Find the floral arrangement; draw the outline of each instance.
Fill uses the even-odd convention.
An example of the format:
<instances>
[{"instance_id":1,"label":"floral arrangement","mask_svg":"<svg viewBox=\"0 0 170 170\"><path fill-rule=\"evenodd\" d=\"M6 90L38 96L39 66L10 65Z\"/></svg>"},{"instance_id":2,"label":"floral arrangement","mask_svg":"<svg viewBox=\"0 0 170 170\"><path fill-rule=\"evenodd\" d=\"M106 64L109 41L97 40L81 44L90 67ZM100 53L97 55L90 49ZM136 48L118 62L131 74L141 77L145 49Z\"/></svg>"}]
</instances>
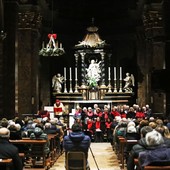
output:
<instances>
[{"instance_id":1,"label":"floral arrangement","mask_svg":"<svg viewBox=\"0 0 170 170\"><path fill-rule=\"evenodd\" d=\"M95 78L89 78L88 81L87 81L90 88L94 88L98 86L98 84Z\"/></svg>"}]
</instances>

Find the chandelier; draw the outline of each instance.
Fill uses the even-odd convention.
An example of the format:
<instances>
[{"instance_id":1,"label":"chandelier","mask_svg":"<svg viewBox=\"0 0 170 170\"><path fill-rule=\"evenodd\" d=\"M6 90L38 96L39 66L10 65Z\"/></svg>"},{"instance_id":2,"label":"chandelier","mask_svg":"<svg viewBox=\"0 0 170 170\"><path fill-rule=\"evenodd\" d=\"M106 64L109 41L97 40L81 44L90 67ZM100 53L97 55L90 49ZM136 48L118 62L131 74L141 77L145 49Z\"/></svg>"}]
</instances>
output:
<instances>
[{"instance_id":1,"label":"chandelier","mask_svg":"<svg viewBox=\"0 0 170 170\"><path fill-rule=\"evenodd\" d=\"M58 44L58 41L55 42L55 41L57 38L57 34L48 34L49 41L46 46L46 48L43 41L42 45L42 49L39 51L39 55L44 56L59 56L64 54L65 52L63 46L62 48L62 43Z\"/></svg>"},{"instance_id":2,"label":"chandelier","mask_svg":"<svg viewBox=\"0 0 170 170\"><path fill-rule=\"evenodd\" d=\"M64 54L65 52L63 46L62 48L62 43L59 44L57 40L56 42L57 36L57 34L53 33L49 33L48 36L49 40L47 44L46 43L46 47L43 41L42 46L42 47L39 52L39 55L42 56L60 56ZM52 13L51 11L52 17L52 31L53 29L53 14L54 16L53 11L54 11L53 6L53 0L51 1L52 3Z\"/></svg>"}]
</instances>

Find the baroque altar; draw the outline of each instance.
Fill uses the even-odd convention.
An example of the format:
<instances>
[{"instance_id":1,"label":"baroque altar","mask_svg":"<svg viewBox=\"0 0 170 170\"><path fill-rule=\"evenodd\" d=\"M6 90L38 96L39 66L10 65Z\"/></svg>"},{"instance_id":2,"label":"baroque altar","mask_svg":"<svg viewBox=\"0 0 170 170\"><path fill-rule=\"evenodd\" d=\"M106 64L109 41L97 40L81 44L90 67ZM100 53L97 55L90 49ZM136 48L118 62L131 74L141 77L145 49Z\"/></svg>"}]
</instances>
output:
<instances>
[{"instance_id":1,"label":"baroque altar","mask_svg":"<svg viewBox=\"0 0 170 170\"><path fill-rule=\"evenodd\" d=\"M102 103L102 100L105 104L108 101L113 104L127 104L131 103L134 95L133 89L127 84L128 89L125 89L125 80L123 77L123 68L121 67L113 66L111 63L111 58L112 54L110 46L104 41L100 37L98 33L98 29L95 25L87 28L87 33L84 39L77 44L74 48L75 67L66 68L66 67L63 68L64 74L62 77L63 81L61 82L63 87L60 91L53 89L53 101L57 98L61 100L65 105L71 105L71 107L75 107L75 103ZM127 82L130 80L128 78Z\"/></svg>"}]
</instances>

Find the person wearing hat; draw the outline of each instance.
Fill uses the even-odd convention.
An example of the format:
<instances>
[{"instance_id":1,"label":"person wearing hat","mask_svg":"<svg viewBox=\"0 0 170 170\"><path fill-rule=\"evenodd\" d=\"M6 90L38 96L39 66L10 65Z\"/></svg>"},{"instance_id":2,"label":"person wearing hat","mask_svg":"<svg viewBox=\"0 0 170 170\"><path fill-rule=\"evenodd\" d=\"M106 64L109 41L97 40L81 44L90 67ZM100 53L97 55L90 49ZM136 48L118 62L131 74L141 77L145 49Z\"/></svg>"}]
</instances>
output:
<instances>
[{"instance_id":1,"label":"person wearing hat","mask_svg":"<svg viewBox=\"0 0 170 170\"><path fill-rule=\"evenodd\" d=\"M54 104L54 113L55 117L57 117L61 115L65 112L65 108L62 102L61 103L59 99L56 99L55 103Z\"/></svg>"},{"instance_id":2,"label":"person wearing hat","mask_svg":"<svg viewBox=\"0 0 170 170\"><path fill-rule=\"evenodd\" d=\"M74 123L72 126L72 132L71 132L67 135L64 137L63 146L64 149L67 155L67 152L72 151L81 151L85 153L87 161L87 164L86 169L89 170L90 168L89 169L88 158L88 152L90 147L91 141L90 137L89 136L84 134L82 131L82 126L78 123Z\"/></svg>"},{"instance_id":3,"label":"person wearing hat","mask_svg":"<svg viewBox=\"0 0 170 170\"><path fill-rule=\"evenodd\" d=\"M5 159L9 158L12 159L13 162L10 168L10 170L23 170L23 166L21 158L19 156L18 148L9 142L10 132L6 127L2 127L1 129L0 127L0 159Z\"/></svg>"}]
</instances>

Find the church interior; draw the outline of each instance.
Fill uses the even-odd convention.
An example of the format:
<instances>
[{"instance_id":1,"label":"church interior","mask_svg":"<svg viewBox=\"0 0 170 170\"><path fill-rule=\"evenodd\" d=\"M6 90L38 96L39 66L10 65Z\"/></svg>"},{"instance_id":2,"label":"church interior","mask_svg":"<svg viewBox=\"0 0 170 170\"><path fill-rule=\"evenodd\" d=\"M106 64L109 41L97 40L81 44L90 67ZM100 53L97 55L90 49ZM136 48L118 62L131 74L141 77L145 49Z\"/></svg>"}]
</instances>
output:
<instances>
[{"instance_id":1,"label":"church interior","mask_svg":"<svg viewBox=\"0 0 170 170\"><path fill-rule=\"evenodd\" d=\"M170 82L168 78L170 73L170 0L164 0L69 0L0 0L0 118L14 119L16 117L23 118L27 116L37 117L37 112L49 110L51 118L55 117L60 118L56 113L54 106L57 101L61 102L65 108L63 116L69 128L71 119L68 115L75 112L80 107L93 107L96 103L100 108L106 106L110 109L114 106L133 106L134 104L142 107L147 105L152 109L153 117L170 118ZM106 144L96 142L92 147L100 158L98 161L103 170L115 166L115 170L120 169L118 160L115 162L110 162L110 167L104 163L103 153L104 155L106 150L114 157L105 158L112 160L117 160L116 149L107 143ZM63 155L60 154L58 164L50 169L63 169L64 161ZM96 168L95 159L91 151L90 160L90 164ZM103 150L100 154L99 151L101 144ZM121 169L125 168L122 160Z\"/></svg>"},{"instance_id":2,"label":"church interior","mask_svg":"<svg viewBox=\"0 0 170 170\"><path fill-rule=\"evenodd\" d=\"M2 117L6 116L11 117L16 113L20 115L25 114L35 114L37 111L45 106L52 106L57 97L68 106L68 113L73 105L74 101L103 100L113 101L113 105L120 104L125 102L131 105L134 103L141 105L149 104L155 113L169 114L169 105L170 101L168 77L169 71L169 11L169 0L129 0L125 2L121 0L93 1L82 1L74 0L70 2L63 0L38 0L34 1L30 0L1 0L1 26L0 57L1 61L0 74L1 82L0 99L0 112ZM104 86L103 89L98 89L98 94L89 94L88 86L86 81L84 75L92 57L98 62L101 61L102 77L98 83L99 87ZM39 53L42 47L48 43L50 34L56 34L55 40L58 46L62 46L63 53L57 52L57 56L45 56ZM56 93L52 87L52 77L58 73L64 76L64 69L66 69L67 79L62 85L62 93ZM91 28L101 41L105 43L104 46L88 46L81 44L88 35L92 33ZM122 89L125 84L124 80L126 73L132 74L135 80L132 93L127 93ZM122 80L119 82L119 68L121 68ZM75 81L75 67L77 71L78 80ZM70 68L73 80L69 81ZM115 83L114 72L115 67L117 77ZM82 88L85 83L86 89ZM109 75L111 80L107 79ZM90 99L88 95L92 95Z\"/></svg>"}]
</instances>

